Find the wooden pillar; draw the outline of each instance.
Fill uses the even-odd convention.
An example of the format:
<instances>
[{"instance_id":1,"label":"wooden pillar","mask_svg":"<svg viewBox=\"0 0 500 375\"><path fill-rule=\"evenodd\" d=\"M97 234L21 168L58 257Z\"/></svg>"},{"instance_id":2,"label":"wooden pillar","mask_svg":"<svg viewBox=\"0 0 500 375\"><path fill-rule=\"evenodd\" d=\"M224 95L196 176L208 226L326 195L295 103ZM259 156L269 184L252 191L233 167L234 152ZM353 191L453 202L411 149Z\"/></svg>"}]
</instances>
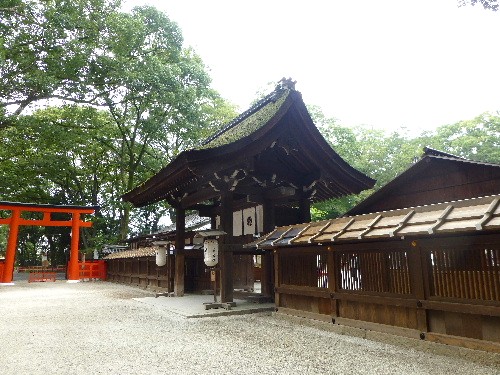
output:
<instances>
[{"instance_id":1,"label":"wooden pillar","mask_svg":"<svg viewBox=\"0 0 500 375\"><path fill-rule=\"evenodd\" d=\"M78 258L79 251L80 221L80 213L74 211L72 214L71 238L70 257L69 261L68 278L68 282L78 282L80 279L79 267Z\"/></svg>"},{"instance_id":2,"label":"wooden pillar","mask_svg":"<svg viewBox=\"0 0 500 375\"><path fill-rule=\"evenodd\" d=\"M274 278L273 253L266 251L266 253L261 256L262 261L261 262L261 293L264 295L272 298L274 295ZM263 205L263 225L264 233L268 233L275 229L275 208L273 202L266 200Z\"/></svg>"},{"instance_id":3,"label":"wooden pillar","mask_svg":"<svg viewBox=\"0 0 500 375\"><path fill-rule=\"evenodd\" d=\"M185 246L185 210L177 207L176 212L176 228L175 247L176 251L175 256L174 287L174 296L183 296L184 294L185 263L184 244Z\"/></svg>"},{"instance_id":4,"label":"wooden pillar","mask_svg":"<svg viewBox=\"0 0 500 375\"><path fill-rule=\"evenodd\" d=\"M299 202L299 219L300 223L306 223L311 222L311 213L310 208L311 204L309 199L302 197Z\"/></svg>"},{"instance_id":5,"label":"wooden pillar","mask_svg":"<svg viewBox=\"0 0 500 375\"><path fill-rule=\"evenodd\" d=\"M335 258L335 253L333 252L333 248L331 245L327 247L328 254L327 252L327 270L328 286L328 290L331 296L331 312L332 320L339 316L338 315L339 310L338 301L335 297L335 293L337 292L337 274Z\"/></svg>"},{"instance_id":6,"label":"wooden pillar","mask_svg":"<svg viewBox=\"0 0 500 375\"><path fill-rule=\"evenodd\" d=\"M274 283L276 288L280 287L281 282L281 278L279 272L280 267L279 266L279 249L274 249L273 253L274 269ZM276 307L280 307L280 294L277 292L275 292L274 297L274 299Z\"/></svg>"},{"instance_id":7,"label":"wooden pillar","mask_svg":"<svg viewBox=\"0 0 500 375\"><path fill-rule=\"evenodd\" d=\"M428 331L427 317L427 313L420 302L426 299L425 293L424 276L422 262L422 251L418 241L412 241L410 244L408 254L408 261L410 277L411 292L419 302L417 302L417 329L424 333Z\"/></svg>"},{"instance_id":8,"label":"wooden pillar","mask_svg":"<svg viewBox=\"0 0 500 375\"><path fill-rule=\"evenodd\" d=\"M219 256L220 280L221 302L233 302L234 291L233 286L233 254L232 250L233 240L233 193L230 191L226 191L221 197L220 231L221 230L227 233L219 239Z\"/></svg>"},{"instance_id":9,"label":"wooden pillar","mask_svg":"<svg viewBox=\"0 0 500 375\"><path fill-rule=\"evenodd\" d=\"M5 263L5 267L3 271L3 277L1 281L3 283L11 283L13 279L13 274L18 237L19 221L20 221L21 213L20 209L12 209L10 221L9 226L9 233L6 251Z\"/></svg>"}]
</instances>

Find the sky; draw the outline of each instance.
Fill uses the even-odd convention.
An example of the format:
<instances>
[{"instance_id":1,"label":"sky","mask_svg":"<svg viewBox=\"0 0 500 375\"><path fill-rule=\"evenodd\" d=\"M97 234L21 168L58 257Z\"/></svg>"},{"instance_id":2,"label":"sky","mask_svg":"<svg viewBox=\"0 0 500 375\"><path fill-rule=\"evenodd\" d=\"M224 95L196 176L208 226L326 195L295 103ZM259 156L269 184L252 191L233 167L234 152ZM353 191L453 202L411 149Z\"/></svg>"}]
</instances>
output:
<instances>
[{"instance_id":1,"label":"sky","mask_svg":"<svg viewBox=\"0 0 500 375\"><path fill-rule=\"evenodd\" d=\"M126 0L123 9L149 4L166 13L182 29L185 47L191 46L203 60L212 79L212 85L224 98L237 105L240 112L247 109L260 92L270 92L273 87L268 84L284 77L295 80L306 104L320 106L327 117L334 117L344 126L364 125L390 132L405 129L413 136L440 126L474 118L485 111L495 112L500 109L500 12L485 11L480 5L459 8L457 0L287 0L258 0L248 1L226 0Z\"/></svg>"}]
</instances>

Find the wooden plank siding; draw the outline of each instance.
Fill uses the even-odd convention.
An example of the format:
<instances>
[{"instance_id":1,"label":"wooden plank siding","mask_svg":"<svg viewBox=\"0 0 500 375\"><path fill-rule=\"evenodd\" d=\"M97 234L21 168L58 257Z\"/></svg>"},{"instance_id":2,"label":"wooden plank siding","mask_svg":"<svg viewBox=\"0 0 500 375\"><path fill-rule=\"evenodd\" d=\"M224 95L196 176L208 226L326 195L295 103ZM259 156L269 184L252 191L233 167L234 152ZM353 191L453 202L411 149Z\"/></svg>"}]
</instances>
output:
<instances>
[{"instance_id":1,"label":"wooden plank siding","mask_svg":"<svg viewBox=\"0 0 500 375\"><path fill-rule=\"evenodd\" d=\"M401 331L404 335L465 346L500 352L500 234L484 234L478 235L369 242L278 248L273 249L276 262L276 305L279 312L355 326L391 332Z\"/></svg>"}]
</instances>

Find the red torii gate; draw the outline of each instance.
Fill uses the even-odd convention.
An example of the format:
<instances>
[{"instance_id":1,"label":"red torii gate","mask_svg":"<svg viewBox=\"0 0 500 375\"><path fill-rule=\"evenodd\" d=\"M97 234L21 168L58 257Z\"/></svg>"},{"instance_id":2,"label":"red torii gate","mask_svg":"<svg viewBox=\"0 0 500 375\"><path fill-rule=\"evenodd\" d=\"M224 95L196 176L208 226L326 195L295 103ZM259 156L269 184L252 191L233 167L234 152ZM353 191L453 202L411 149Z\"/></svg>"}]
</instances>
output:
<instances>
[{"instance_id":1,"label":"red torii gate","mask_svg":"<svg viewBox=\"0 0 500 375\"><path fill-rule=\"evenodd\" d=\"M11 202L0 202L0 210L7 210L12 212L9 218L0 218L0 224L9 225L9 234L7 244L4 270L0 282L3 283L11 283L13 279L13 273L18 237L18 232L19 226L71 226L71 244L68 274L68 281L79 281L78 257L79 245L80 227L91 227L93 223L81 220L80 216L83 214L93 214L98 207L78 206L49 205L45 204L34 204ZM26 219L21 216L23 212L39 212L43 213L43 219ZM52 220L51 213L62 213L71 214L71 220Z\"/></svg>"}]
</instances>

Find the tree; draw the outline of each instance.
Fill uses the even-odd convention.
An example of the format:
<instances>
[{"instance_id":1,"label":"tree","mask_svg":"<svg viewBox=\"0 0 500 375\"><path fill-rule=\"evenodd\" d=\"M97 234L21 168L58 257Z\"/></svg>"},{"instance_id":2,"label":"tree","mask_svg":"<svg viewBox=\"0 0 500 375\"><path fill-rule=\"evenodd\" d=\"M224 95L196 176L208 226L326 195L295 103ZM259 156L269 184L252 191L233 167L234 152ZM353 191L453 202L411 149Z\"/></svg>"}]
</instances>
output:
<instances>
[{"instance_id":1,"label":"tree","mask_svg":"<svg viewBox=\"0 0 500 375\"><path fill-rule=\"evenodd\" d=\"M116 10L120 2L112 0L49 0L45 1L27 0L5 0L0 9L0 129L14 125L18 115L32 103L53 98L75 101L83 101L87 99L81 94L86 90L90 64L99 50L99 35L105 30L108 16Z\"/></svg>"},{"instance_id":2,"label":"tree","mask_svg":"<svg viewBox=\"0 0 500 375\"><path fill-rule=\"evenodd\" d=\"M482 5L485 10L498 11L499 7L498 0L458 0L459 7L460 6L466 6L470 4L470 5L474 6L479 3Z\"/></svg>"},{"instance_id":3,"label":"tree","mask_svg":"<svg viewBox=\"0 0 500 375\"><path fill-rule=\"evenodd\" d=\"M0 57L3 61L0 95L3 99L0 105L0 128L16 127L18 132L27 123L21 114L31 104L50 99L57 99L92 108L101 108L109 114L105 122L114 129L109 137L100 136L99 141L105 148L106 158L115 162L109 172L115 179L112 195L117 203L113 205L112 212L118 211L121 238L127 237L131 206L120 201L120 195L131 189L157 171L184 149L192 146L234 116L234 108L221 99L210 87L210 79L200 58L191 50L183 48L181 30L167 16L150 7L136 8L129 14L118 11L119 2L110 0L74 1L57 0L20 2L13 0L11 6L1 8L0 15L5 26L1 28L2 47ZM143 210L137 217L147 218L143 223L157 224L158 212L166 209L165 204ZM57 122L57 116L62 114L55 111L45 123L52 126ZM51 163L45 163L46 167L56 169L62 160ZM73 203L82 197L77 195L65 196ZM91 203L97 191L87 196ZM69 168L68 172L75 171L79 168Z\"/></svg>"},{"instance_id":4,"label":"tree","mask_svg":"<svg viewBox=\"0 0 500 375\"><path fill-rule=\"evenodd\" d=\"M87 96L92 99L94 104L102 107L109 111L119 134L114 150L120 161L119 166L121 193L131 190L139 182L145 180L140 176L148 176L166 164L182 150L196 145L198 141L230 118L220 118L220 113L206 109L225 104L214 91L209 88L210 80L204 69L201 59L191 50L183 50L181 33L176 24L169 20L167 16L150 7L140 7L133 9L132 14L116 13L110 18L107 31L101 38L101 42L106 52L96 57L91 67L92 76L91 91ZM130 206L126 204L122 206L120 231L122 238L126 237L130 216ZM160 162L154 170L147 169L144 163L145 158L152 158ZM232 111L228 110L227 114L233 115Z\"/></svg>"},{"instance_id":5,"label":"tree","mask_svg":"<svg viewBox=\"0 0 500 375\"><path fill-rule=\"evenodd\" d=\"M92 228L82 228L82 236L83 248L95 248L109 240L116 241L118 228L116 202L118 198L116 173L113 173L115 161L111 152L106 145L108 139L113 138L114 126L107 113L90 107L64 106L37 111L32 115L20 117L18 125L11 127L1 132L6 144L0 150L0 188L3 200L58 204L94 205L102 206L94 216L94 224ZM50 252L53 264L64 263L66 255L63 251L69 247L69 228L53 227L42 228L30 227L20 227L20 236L29 235L29 242L38 248ZM20 261L24 259L21 252ZM63 216L61 220L69 219Z\"/></svg>"},{"instance_id":6,"label":"tree","mask_svg":"<svg viewBox=\"0 0 500 375\"><path fill-rule=\"evenodd\" d=\"M435 133L430 135L428 139L428 145L433 147L461 157L482 162L487 162L500 164L500 112L495 114L489 113L484 113L471 120L467 120L452 124L442 126L436 129Z\"/></svg>"}]
</instances>

